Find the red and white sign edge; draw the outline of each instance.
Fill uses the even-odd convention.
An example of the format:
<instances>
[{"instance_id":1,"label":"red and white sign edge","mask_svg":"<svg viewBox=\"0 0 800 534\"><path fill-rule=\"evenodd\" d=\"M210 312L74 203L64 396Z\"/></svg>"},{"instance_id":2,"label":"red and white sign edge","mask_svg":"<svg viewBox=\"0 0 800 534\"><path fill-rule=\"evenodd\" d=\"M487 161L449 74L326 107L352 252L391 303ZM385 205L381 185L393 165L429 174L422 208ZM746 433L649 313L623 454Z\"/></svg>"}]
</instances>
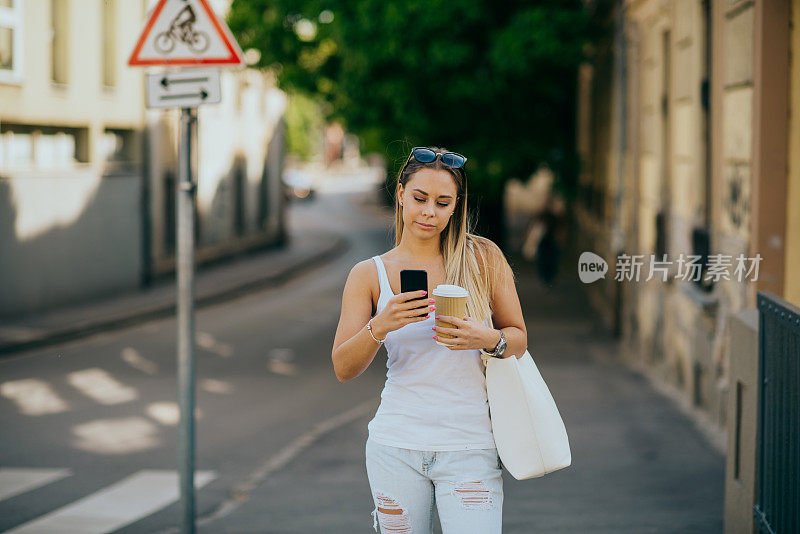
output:
<instances>
[{"instance_id":1,"label":"red and white sign edge","mask_svg":"<svg viewBox=\"0 0 800 534\"><path fill-rule=\"evenodd\" d=\"M153 9L128 61L128 66L182 66L187 67L196 66L223 65L235 67L244 66L243 54L237 42L224 21L218 18L206 0L194 0L203 10L213 27L214 31L212 38L218 38L227 54L217 56L201 55L181 57L148 57L141 52L164 12L163 8L168 3L177 0L159 0L157 5Z\"/></svg>"}]
</instances>

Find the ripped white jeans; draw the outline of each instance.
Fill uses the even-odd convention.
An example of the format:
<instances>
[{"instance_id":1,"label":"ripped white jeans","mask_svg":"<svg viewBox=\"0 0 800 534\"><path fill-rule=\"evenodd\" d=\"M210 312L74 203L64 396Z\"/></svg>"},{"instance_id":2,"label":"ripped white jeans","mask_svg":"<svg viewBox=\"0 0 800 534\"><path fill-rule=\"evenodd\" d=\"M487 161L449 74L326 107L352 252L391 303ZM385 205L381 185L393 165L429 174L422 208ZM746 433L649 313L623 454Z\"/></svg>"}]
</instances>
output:
<instances>
[{"instance_id":1,"label":"ripped white jeans","mask_svg":"<svg viewBox=\"0 0 800 534\"><path fill-rule=\"evenodd\" d=\"M427 452L387 446L368 439L366 445L366 468L375 507L373 513L373 527L376 531L379 521L382 534L431 534L433 530L433 505L437 507L443 534L501 534L502 524L503 486L499 457L496 449L481 449Z\"/></svg>"}]
</instances>

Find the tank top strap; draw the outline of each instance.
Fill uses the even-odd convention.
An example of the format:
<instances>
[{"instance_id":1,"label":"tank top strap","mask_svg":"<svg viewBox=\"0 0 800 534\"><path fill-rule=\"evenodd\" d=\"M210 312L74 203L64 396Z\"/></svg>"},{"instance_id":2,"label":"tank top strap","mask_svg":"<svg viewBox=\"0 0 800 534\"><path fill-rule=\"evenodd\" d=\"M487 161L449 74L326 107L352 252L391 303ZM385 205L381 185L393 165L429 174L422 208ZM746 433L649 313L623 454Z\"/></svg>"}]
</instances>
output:
<instances>
[{"instance_id":1,"label":"tank top strap","mask_svg":"<svg viewBox=\"0 0 800 534\"><path fill-rule=\"evenodd\" d=\"M393 296L393 292L390 285L387 272L381 258L377 255L372 258L375 262L378 273L381 295L381 296L385 295L389 297Z\"/></svg>"}]
</instances>

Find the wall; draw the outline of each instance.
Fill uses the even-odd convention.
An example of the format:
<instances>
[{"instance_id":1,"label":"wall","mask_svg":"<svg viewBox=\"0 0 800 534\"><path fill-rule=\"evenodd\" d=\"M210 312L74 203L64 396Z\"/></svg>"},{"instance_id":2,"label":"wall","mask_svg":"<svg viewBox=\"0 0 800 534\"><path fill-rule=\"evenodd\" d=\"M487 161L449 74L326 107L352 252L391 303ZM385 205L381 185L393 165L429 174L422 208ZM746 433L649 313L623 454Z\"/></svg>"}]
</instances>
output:
<instances>
[{"instance_id":1,"label":"wall","mask_svg":"<svg viewBox=\"0 0 800 534\"><path fill-rule=\"evenodd\" d=\"M789 122L788 177L786 200L787 223L786 240L786 253L785 264L786 282L784 292L784 298L796 305L800 306L800 251L800 53L794 53L790 55ZM791 4L791 51L800 51L800 1L794 0Z\"/></svg>"},{"instance_id":2,"label":"wall","mask_svg":"<svg viewBox=\"0 0 800 534\"><path fill-rule=\"evenodd\" d=\"M49 38L51 1L19 2L21 48L17 57L20 66L15 77L4 76L0 83L0 283L0 317L16 316L138 287L141 273L142 217L139 203L141 179L141 131L144 117L142 72L124 68L129 45L136 39L144 9L142 1L119 1L113 2L116 24L113 62L117 67L110 87L103 82L102 2L74 1L64 3L67 50L64 83L52 82L51 42Z\"/></svg>"},{"instance_id":3,"label":"wall","mask_svg":"<svg viewBox=\"0 0 800 534\"><path fill-rule=\"evenodd\" d=\"M0 311L0 317L11 317L68 303L74 303L138 286L140 271L140 214L137 200L140 181L140 175L99 176L90 169L58 173L55 177L49 173L25 172L14 173L0 180Z\"/></svg>"},{"instance_id":4,"label":"wall","mask_svg":"<svg viewBox=\"0 0 800 534\"><path fill-rule=\"evenodd\" d=\"M113 58L103 57L103 0L62 0L67 43L65 65L58 64L64 83L53 83L50 34L51 1L20 2L21 66L14 76L0 76L0 318L22 315L138 289L158 275L170 276L174 269L174 178L177 174L178 110L146 111L144 100L144 69L127 67L127 60L144 24L149 0L120 0L112 1L115 24ZM222 72L222 103L200 108L194 155L197 183L197 264L251 249L283 243L285 236L281 179L284 152L282 118L286 98L269 75L248 69ZM104 64L116 65L113 76L104 75ZM226 2L213 3L220 14L228 7Z\"/></svg>"},{"instance_id":5,"label":"wall","mask_svg":"<svg viewBox=\"0 0 800 534\"><path fill-rule=\"evenodd\" d=\"M281 186L284 146L282 119L286 104L285 94L276 88L274 80L270 75L253 70L223 71L221 78L222 101L218 104L202 106L198 111L196 142L194 148L194 171L198 186L196 198L197 213L196 232L197 259L200 263L217 259L251 248L282 243L285 238L283 224L284 199ZM174 184L168 180L177 177L178 110L148 112L150 210L152 223L151 253L153 258L153 275L167 275L174 271Z\"/></svg>"},{"instance_id":6,"label":"wall","mask_svg":"<svg viewBox=\"0 0 800 534\"><path fill-rule=\"evenodd\" d=\"M614 265L620 242L625 253L643 256L639 281L619 282L610 277L586 287L594 306L619 327L624 347L623 359L658 381L708 426L716 438L723 438L729 388L729 321L734 314L754 306L755 290L783 287L793 292L800 284L790 268L789 254L799 255L798 182L780 161L788 155L791 166L798 162L797 119L785 124L786 106L780 102L788 97L788 83L782 83L780 73L788 70L789 43L781 37L788 26L784 1L761 3L744 0L627 0L595 4L597 9L610 8L611 32L579 74L578 146L583 164L579 182L581 194L576 210L580 250L593 250ZM681 278L680 258L699 253L694 240L705 233L710 239L709 253L733 258L729 278L722 277L701 285ZM768 259L759 269L759 282L735 278L735 257L753 257L759 252ZM650 281L651 258L660 261L663 252L672 263L663 282L656 273ZM789 148L785 142L787 130L794 133Z\"/></svg>"},{"instance_id":7,"label":"wall","mask_svg":"<svg viewBox=\"0 0 800 534\"><path fill-rule=\"evenodd\" d=\"M91 162L99 172L104 161L103 146L98 140L106 127L121 128L141 128L144 117L144 88L142 70L125 68L128 53L138 35L144 10L142 1L115 1L117 84L113 87L104 86L102 75L101 1L97 0L73 0L67 3L68 23L68 84L57 84L51 81L51 51L49 35L51 1L20 2L23 22L23 64L21 77L17 83L0 83L0 123L14 123L88 128L89 153L84 159Z\"/></svg>"}]
</instances>

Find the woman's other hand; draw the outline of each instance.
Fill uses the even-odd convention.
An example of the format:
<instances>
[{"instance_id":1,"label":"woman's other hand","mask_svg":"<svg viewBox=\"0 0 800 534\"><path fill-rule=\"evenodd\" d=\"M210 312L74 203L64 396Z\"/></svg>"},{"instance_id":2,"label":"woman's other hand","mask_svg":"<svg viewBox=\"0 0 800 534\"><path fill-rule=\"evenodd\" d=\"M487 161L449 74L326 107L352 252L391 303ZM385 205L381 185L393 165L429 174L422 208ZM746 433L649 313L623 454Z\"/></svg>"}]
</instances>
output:
<instances>
[{"instance_id":1,"label":"woman's other hand","mask_svg":"<svg viewBox=\"0 0 800 534\"><path fill-rule=\"evenodd\" d=\"M461 350L480 349L491 350L496 346L500 339L500 331L489 327L483 322L475 318L468 317L463 319L451 316L437 315L436 317L438 321L443 321L455 325L456 329L442 326L433 326L435 339L452 350ZM452 338L444 338L439 336L439 334L445 334L455 336Z\"/></svg>"}]
</instances>

